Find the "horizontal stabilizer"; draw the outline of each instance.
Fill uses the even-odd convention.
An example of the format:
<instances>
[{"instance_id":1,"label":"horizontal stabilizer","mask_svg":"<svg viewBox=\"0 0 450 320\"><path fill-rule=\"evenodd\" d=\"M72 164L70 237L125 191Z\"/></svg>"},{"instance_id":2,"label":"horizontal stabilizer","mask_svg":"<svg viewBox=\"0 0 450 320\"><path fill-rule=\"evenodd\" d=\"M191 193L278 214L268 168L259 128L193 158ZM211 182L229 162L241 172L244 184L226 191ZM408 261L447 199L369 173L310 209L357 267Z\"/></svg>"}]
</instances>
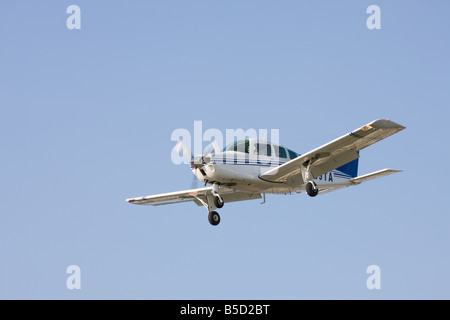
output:
<instances>
[{"instance_id":1,"label":"horizontal stabilizer","mask_svg":"<svg viewBox=\"0 0 450 320\"><path fill-rule=\"evenodd\" d=\"M360 183L374 179L385 176L395 173L402 172L402 170L387 169L383 169L378 171L363 175L349 180L352 184L360 184Z\"/></svg>"},{"instance_id":2,"label":"horizontal stabilizer","mask_svg":"<svg viewBox=\"0 0 450 320\"><path fill-rule=\"evenodd\" d=\"M402 171L403 170L386 169L385 169L377 171L354 178L351 179L344 183L319 186L319 190L320 190L319 194L322 195L326 193L334 191L343 188L358 185L364 182L368 181Z\"/></svg>"}]
</instances>

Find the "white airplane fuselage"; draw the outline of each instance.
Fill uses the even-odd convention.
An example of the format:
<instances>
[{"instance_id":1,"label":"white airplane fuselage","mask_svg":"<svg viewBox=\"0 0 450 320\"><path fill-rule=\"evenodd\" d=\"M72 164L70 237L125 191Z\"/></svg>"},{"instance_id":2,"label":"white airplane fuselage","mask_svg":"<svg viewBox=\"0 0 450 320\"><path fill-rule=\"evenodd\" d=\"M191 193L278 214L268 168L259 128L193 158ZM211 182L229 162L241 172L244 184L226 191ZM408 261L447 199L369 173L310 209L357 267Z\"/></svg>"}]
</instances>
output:
<instances>
[{"instance_id":1,"label":"white airplane fuselage","mask_svg":"<svg viewBox=\"0 0 450 320\"><path fill-rule=\"evenodd\" d=\"M236 190L257 193L269 193L284 194L303 191L305 188L303 181L295 180L289 180L283 183L277 182L271 182L260 178L260 175L291 160L286 158L272 157L260 155L255 155L251 153L246 154L232 151L227 151L209 155L203 155L202 166L192 168L193 172L198 179L204 183L214 184L215 183ZM351 176L336 169L332 171L315 178L314 182L320 187L339 186L346 186Z\"/></svg>"}]
</instances>

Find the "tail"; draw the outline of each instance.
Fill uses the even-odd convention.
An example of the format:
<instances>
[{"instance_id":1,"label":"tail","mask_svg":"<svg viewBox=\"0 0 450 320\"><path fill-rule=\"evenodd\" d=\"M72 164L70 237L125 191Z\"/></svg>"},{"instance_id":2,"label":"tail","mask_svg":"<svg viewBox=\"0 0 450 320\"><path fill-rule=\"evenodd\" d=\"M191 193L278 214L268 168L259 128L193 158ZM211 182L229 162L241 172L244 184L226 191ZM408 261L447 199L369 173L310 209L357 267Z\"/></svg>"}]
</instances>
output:
<instances>
[{"instance_id":1,"label":"tail","mask_svg":"<svg viewBox=\"0 0 450 320\"><path fill-rule=\"evenodd\" d=\"M349 177L347 178L354 178L358 176L358 170L359 158L356 159L336 169L337 170L343 173Z\"/></svg>"}]
</instances>

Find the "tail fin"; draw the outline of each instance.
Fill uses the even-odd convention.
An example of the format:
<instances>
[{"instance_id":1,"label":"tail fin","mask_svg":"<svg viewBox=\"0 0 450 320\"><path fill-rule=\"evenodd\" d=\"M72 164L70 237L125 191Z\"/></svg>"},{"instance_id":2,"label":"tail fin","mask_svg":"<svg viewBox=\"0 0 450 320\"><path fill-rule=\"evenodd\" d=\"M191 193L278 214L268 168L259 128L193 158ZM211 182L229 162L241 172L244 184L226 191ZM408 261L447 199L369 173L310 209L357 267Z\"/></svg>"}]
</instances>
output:
<instances>
[{"instance_id":1,"label":"tail fin","mask_svg":"<svg viewBox=\"0 0 450 320\"><path fill-rule=\"evenodd\" d=\"M358 170L359 158L356 159L336 169L337 170L345 174L351 176L349 177L354 178L358 176Z\"/></svg>"}]
</instances>

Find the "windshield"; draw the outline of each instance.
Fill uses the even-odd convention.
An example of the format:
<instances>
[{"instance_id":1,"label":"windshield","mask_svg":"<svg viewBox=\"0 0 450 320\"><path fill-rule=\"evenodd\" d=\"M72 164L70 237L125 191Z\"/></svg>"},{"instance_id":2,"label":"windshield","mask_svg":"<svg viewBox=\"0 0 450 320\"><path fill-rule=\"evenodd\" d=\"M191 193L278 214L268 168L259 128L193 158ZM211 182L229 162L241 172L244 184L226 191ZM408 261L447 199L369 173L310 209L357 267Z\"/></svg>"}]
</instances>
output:
<instances>
[{"instance_id":1,"label":"windshield","mask_svg":"<svg viewBox=\"0 0 450 320\"><path fill-rule=\"evenodd\" d=\"M246 140L242 140L234 142L230 144L222 150L224 151L222 152L230 151L247 153L248 155L249 151L249 148L250 144L248 139Z\"/></svg>"}]
</instances>

